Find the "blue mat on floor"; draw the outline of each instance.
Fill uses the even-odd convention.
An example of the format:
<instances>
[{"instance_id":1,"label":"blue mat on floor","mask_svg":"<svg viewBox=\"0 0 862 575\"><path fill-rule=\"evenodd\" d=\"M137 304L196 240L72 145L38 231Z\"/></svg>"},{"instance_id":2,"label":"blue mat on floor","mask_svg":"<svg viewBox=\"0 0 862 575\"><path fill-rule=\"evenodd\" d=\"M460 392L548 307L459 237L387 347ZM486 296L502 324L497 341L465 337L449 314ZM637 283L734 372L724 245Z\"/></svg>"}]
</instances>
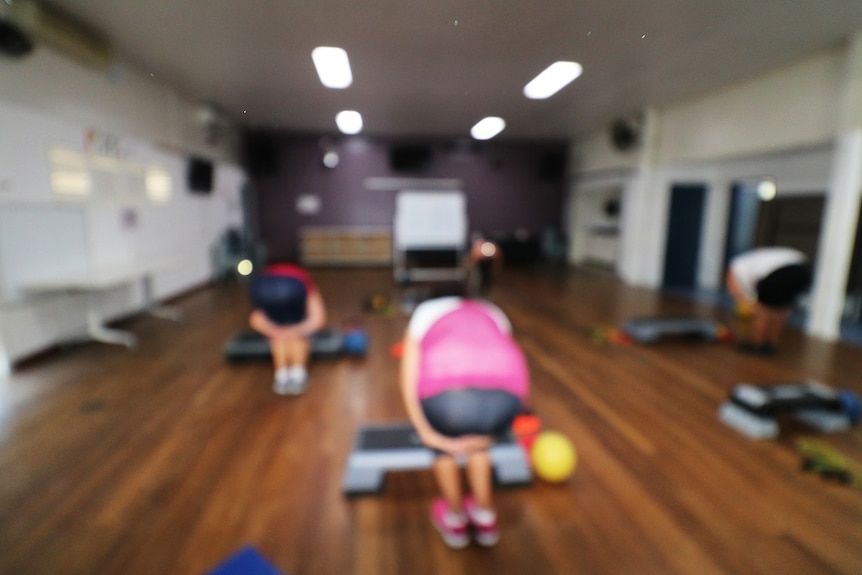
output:
<instances>
[{"instance_id":1,"label":"blue mat on floor","mask_svg":"<svg viewBox=\"0 0 862 575\"><path fill-rule=\"evenodd\" d=\"M246 546L206 575L283 575L274 567L260 554L254 549Z\"/></svg>"}]
</instances>

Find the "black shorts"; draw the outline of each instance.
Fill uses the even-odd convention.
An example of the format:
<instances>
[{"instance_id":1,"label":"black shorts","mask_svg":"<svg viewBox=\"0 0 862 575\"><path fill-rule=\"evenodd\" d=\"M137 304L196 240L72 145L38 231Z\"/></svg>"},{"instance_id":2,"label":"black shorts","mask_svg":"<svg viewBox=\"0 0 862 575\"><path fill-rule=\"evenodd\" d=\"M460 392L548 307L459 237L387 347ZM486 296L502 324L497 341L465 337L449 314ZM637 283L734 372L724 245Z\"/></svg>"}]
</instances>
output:
<instances>
[{"instance_id":1,"label":"black shorts","mask_svg":"<svg viewBox=\"0 0 862 575\"><path fill-rule=\"evenodd\" d=\"M302 322L306 316L306 309L307 295L305 285L300 279L291 276L262 274L253 280L250 287L250 295L253 306L262 311L273 322L280 325L292 325Z\"/></svg>"},{"instance_id":2,"label":"black shorts","mask_svg":"<svg viewBox=\"0 0 862 575\"><path fill-rule=\"evenodd\" d=\"M777 269L758 282L756 286L758 302L763 306L775 309L786 309L792 307L798 297L810 287L812 279L812 273L809 266L802 264L792 264Z\"/></svg>"},{"instance_id":3,"label":"black shorts","mask_svg":"<svg viewBox=\"0 0 862 575\"><path fill-rule=\"evenodd\" d=\"M522 402L517 396L509 392L495 389L462 388L443 392L421 401L421 406L428 422L438 432L449 437L457 437L467 435L488 435L500 438L506 435L514 419L522 411Z\"/></svg>"}]
</instances>

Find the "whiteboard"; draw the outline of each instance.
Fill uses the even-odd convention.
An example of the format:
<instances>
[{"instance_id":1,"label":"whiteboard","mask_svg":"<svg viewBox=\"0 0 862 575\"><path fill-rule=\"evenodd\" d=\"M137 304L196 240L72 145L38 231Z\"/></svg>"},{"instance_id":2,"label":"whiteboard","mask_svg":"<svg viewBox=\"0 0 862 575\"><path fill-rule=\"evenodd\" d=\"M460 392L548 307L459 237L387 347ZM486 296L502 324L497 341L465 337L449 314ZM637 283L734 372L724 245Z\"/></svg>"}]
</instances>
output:
<instances>
[{"instance_id":1,"label":"whiteboard","mask_svg":"<svg viewBox=\"0 0 862 575\"><path fill-rule=\"evenodd\" d=\"M190 265L209 266L211 247L227 227L243 226L240 194L246 178L241 168L228 164L217 164L215 192L209 195L191 194L186 187L186 153L166 149L98 126L79 124L16 107L0 101L0 127L15 138L0 137L0 303L18 301L26 297L26 285L75 278L98 278L119 270L132 272L149 270L166 261L188 261Z\"/></svg>"},{"instance_id":2,"label":"whiteboard","mask_svg":"<svg viewBox=\"0 0 862 575\"><path fill-rule=\"evenodd\" d=\"M5 301L14 301L22 297L20 286L28 282L39 281L52 276L72 276L85 275L89 272L85 214L76 206L48 205L3 206L0 210L0 277Z\"/></svg>"},{"instance_id":3,"label":"whiteboard","mask_svg":"<svg viewBox=\"0 0 862 575\"><path fill-rule=\"evenodd\" d=\"M0 124L3 134L0 138L0 201L27 199L50 200L50 188L48 175L47 138L52 129L50 123L41 116L35 113L8 106L0 102ZM59 129L65 135L67 131L64 126Z\"/></svg>"},{"instance_id":4,"label":"whiteboard","mask_svg":"<svg viewBox=\"0 0 862 575\"><path fill-rule=\"evenodd\" d=\"M448 248L460 249L467 245L468 227L465 195L460 191L419 191L405 190L396 195L396 206L393 227L393 239L395 250Z\"/></svg>"}]
</instances>

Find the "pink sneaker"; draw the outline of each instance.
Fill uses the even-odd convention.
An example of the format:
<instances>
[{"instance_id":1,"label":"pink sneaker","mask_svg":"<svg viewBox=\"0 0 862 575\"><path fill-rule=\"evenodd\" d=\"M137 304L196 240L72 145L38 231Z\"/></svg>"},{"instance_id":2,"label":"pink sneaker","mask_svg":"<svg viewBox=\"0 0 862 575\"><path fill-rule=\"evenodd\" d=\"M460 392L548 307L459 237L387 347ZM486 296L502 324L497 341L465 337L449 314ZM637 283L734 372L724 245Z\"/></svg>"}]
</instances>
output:
<instances>
[{"instance_id":1,"label":"pink sneaker","mask_svg":"<svg viewBox=\"0 0 862 575\"><path fill-rule=\"evenodd\" d=\"M466 547L469 543L468 526L466 518L460 518L456 515L450 512L449 508L444 499L440 498L433 503L431 510L431 519L432 523L442 537L444 541L450 548L459 549Z\"/></svg>"},{"instance_id":2,"label":"pink sneaker","mask_svg":"<svg viewBox=\"0 0 862 575\"><path fill-rule=\"evenodd\" d=\"M494 546L499 540L500 535L497 526L496 514L494 511L479 509L473 497L466 497L464 503L468 518L473 528L474 537L477 543L482 546L489 547Z\"/></svg>"}]
</instances>

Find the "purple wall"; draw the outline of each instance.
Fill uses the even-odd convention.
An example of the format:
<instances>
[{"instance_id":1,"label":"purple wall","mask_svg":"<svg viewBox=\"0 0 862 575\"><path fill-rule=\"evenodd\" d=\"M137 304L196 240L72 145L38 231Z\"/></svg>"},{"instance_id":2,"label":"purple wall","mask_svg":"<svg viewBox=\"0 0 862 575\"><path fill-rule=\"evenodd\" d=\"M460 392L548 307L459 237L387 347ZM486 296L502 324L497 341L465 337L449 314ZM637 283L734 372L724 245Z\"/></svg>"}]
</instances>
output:
<instances>
[{"instance_id":1,"label":"purple wall","mask_svg":"<svg viewBox=\"0 0 862 575\"><path fill-rule=\"evenodd\" d=\"M368 177L426 178L459 178L467 200L470 230L491 234L511 233L522 228L537 235L549 225L560 230L565 185L558 159L565 156L565 144L553 142L468 143L457 145L451 141L420 142L432 148L433 158L430 167L420 174L396 173L389 166L389 156L392 146L401 143L361 137L338 139L286 135L270 137L267 147L276 171L249 168L257 194L260 234L272 258L293 258L297 256L298 229L305 226L391 226L397 190L367 190L365 183ZM296 199L306 193L318 196L321 202L320 212L313 215L297 214ZM335 150L341 160L333 170L323 166L322 157L327 150ZM254 153L262 153L257 146Z\"/></svg>"}]
</instances>

